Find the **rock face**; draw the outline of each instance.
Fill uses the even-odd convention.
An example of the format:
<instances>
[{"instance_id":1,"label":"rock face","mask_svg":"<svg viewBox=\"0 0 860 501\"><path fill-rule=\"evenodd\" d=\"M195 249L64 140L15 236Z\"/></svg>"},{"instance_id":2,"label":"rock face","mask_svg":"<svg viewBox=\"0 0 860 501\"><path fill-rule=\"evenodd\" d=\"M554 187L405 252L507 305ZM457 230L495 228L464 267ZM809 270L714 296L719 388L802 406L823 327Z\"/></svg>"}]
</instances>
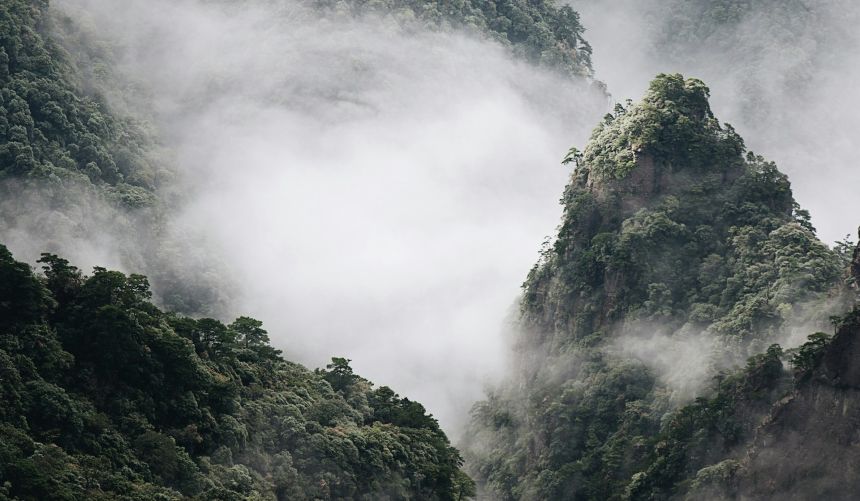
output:
<instances>
[{"instance_id":1,"label":"rock face","mask_svg":"<svg viewBox=\"0 0 860 501\"><path fill-rule=\"evenodd\" d=\"M800 500L817 498L832 500L854 500L860 492L860 309L855 309L841 324L833 340L824 351L819 365L808 380L799 384L791 394L776 404L758 431L743 460L736 491L731 499Z\"/></svg>"},{"instance_id":2,"label":"rock face","mask_svg":"<svg viewBox=\"0 0 860 501\"><path fill-rule=\"evenodd\" d=\"M825 382L839 388L860 390L860 317L842 325L825 353L823 362L821 383ZM852 314L857 317L859 313Z\"/></svg>"},{"instance_id":3,"label":"rock face","mask_svg":"<svg viewBox=\"0 0 860 501\"><path fill-rule=\"evenodd\" d=\"M854 252L851 268L851 271L854 282L855 287L860 287L860 242L858 242L858 245ZM858 235L860 235L860 231L858 231Z\"/></svg>"}]
</instances>

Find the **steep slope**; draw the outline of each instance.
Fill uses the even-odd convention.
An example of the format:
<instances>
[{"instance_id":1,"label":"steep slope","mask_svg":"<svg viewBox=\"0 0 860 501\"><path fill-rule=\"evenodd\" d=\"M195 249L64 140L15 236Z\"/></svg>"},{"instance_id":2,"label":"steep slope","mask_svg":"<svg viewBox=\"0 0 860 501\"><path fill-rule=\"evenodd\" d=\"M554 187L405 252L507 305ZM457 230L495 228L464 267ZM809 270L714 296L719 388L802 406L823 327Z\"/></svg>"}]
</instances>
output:
<instances>
[{"instance_id":1,"label":"steep slope","mask_svg":"<svg viewBox=\"0 0 860 501\"><path fill-rule=\"evenodd\" d=\"M625 494L631 499L661 499L669 497L688 499L756 499L767 500L824 498L838 500L855 499L859 487L855 473L860 463L860 452L856 447L857 423L860 416L857 367L860 338L860 309L856 304L848 314L835 318L836 336L820 332L809 336L809 341L783 355L776 344L764 354L750 359L747 368L719 382L714 395L679 410L665 428L652 452L648 469L635 475ZM852 281L859 277L855 270Z\"/></svg>"},{"instance_id":2,"label":"steep slope","mask_svg":"<svg viewBox=\"0 0 860 501\"><path fill-rule=\"evenodd\" d=\"M642 102L618 107L595 130L584 152L572 149L566 160L577 164L563 198L564 214L559 233L525 281L517 348L520 367L512 382L475 407L467 457L481 486L498 499L603 499L665 497L676 491L691 469L704 467L731 450L754 426L757 417L788 384L782 370L782 349L773 343L797 344L812 330L827 327L829 313L843 311L848 301L843 280L844 256L818 242L806 213L796 207L788 181L775 165L745 150L744 143L729 125L720 125L709 108L709 89L700 81L675 75L658 75ZM685 452L689 446L687 432L702 429L715 431L697 458L674 454L671 465L662 454L664 434L678 432ZM736 374L708 392L708 379L757 352L745 373ZM701 407L677 408L702 392ZM692 427L671 428L692 420ZM726 427L739 433L728 439Z\"/></svg>"},{"instance_id":3,"label":"steep slope","mask_svg":"<svg viewBox=\"0 0 860 501\"><path fill-rule=\"evenodd\" d=\"M147 278L98 268L87 278L65 260L49 254L42 256L44 276L35 276L28 265L15 261L5 247L0 246L0 445L0 499L426 499L455 500L471 494L474 484L458 469L462 461L433 418L418 403L398 397L389 387L373 388L371 383L353 374L346 359L334 359L328 370L311 371L282 359L258 321L243 316L227 326L213 319L196 320L162 312L151 304Z\"/></svg>"},{"instance_id":4,"label":"steep slope","mask_svg":"<svg viewBox=\"0 0 860 501\"><path fill-rule=\"evenodd\" d=\"M52 29L47 2L28 0L9 0L0 7L0 87L2 91L0 113L0 179L15 178L28 180L42 179L61 190L64 184L93 184L105 188L113 197L128 207L138 207L152 202L152 194L164 172L145 155L150 139L139 124L111 113L100 96L89 93L57 43L47 35Z\"/></svg>"},{"instance_id":5,"label":"steep slope","mask_svg":"<svg viewBox=\"0 0 860 501\"><path fill-rule=\"evenodd\" d=\"M808 499L814 497L845 500L855 499L860 486L855 472L860 468L860 453L857 449L858 424L860 417L860 307L855 306L854 310L836 320L837 330L832 339L820 335L813 338L794 359L795 387L772 408L743 455L739 457L737 470L717 483L718 489L708 485L710 492L716 491L726 498L743 496L756 499ZM860 279L860 270L857 266L860 250L857 246L851 278L856 285Z\"/></svg>"},{"instance_id":6,"label":"steep slope","mask_svg":"<svg viewBox=\"0 0 860 501\"><path fill-rule=\"evenodd\" d=\"M418 26L434 29L461 29L494 39L509 48L518 56L532 63L559 70L574 76L588 76L592 75L591 60L591 48L583 37L584 29L579 20L578 14L570 7L554 0L527 1L523 0L494 0L490 1L468 0L452 2L436 0L314 0L301 0L306 4L329 15L378 15L389 16L406 29ZM287 5L291 2L280 2Z\"/></svg>"}]
</instances>

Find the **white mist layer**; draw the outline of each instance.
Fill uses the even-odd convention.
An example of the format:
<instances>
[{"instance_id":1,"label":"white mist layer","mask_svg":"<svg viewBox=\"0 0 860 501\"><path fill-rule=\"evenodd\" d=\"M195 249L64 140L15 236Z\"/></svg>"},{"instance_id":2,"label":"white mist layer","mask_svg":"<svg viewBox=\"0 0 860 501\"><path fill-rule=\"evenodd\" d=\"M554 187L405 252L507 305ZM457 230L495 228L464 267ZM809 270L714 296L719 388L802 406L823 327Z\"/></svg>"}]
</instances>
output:
<instances>
[{"instance_id":1,"label":"white mist layer","mask_svg":"<svg viewBox=\"0 0 860 501\"><path fill-rule=\"evenodd\" d=\"M210 251L230 266L230 276L243 287L234 311L263 319L274 342L289 357L313 366L323 366L332 355L349 357L356 372L426 405L448 431L456 431L468 418L468 407L482 396L484 383L500 375L507 353L502 324L545 235L553 233L560 214L557 200L569 173L558 161L571 144L583 143L607 104L578 84L512 60L500 46L455 34L397 29L390 20L323 20L288 2L275 9L245 4L232 10L204 2L65 0L57 3L73 14L86 12L98 27L122 43L125 70L149 89L166 138L174 144L191 201L176 223L200 232L216 244Z\"/></svg>"},{"instance_id":2,"label":"white mist layer","mask_svg":"<svg viewBox=\"0 0 860 501\"><path fill-rule=\"evenodd\" d=\"M768 0L757 2L736 26L731 23L702 26L695 34L706 41L698 47L694 43L672 54L657 45L680 28L671 21L680 0L565 0L580 13L587 31L585 36L593 48L596 77L606 82L615 100L638 99L657 72L677 72L702 79L711 88L711 104L716 117L735 126L749 148L773 161L789 176L796 199L802 207L810 211L820 238L827 243L842 239L847 234L855 235L860 221L860 175L855 144L860 130L860 115L855 111L860 105L860 45L860 3L843 0L815 0L800 2ZM754 112L749 108L752 99L763 105Z\"/></svg>"},{"instance_id":3,"label":"white mist layer","mask_svg":"<svg viewBox=\"0 0 860 501\"><path fill-rule=\"evenodd\" d=\"M722 358L718 339L711 332L687 332L667 333L657 325L627 325L611 344L609 353L617 356L639 360L651 370L670 392L672 403L686 403L705 389L710 380L718 369L729 367Z\"/></svg>"}]
</instances>

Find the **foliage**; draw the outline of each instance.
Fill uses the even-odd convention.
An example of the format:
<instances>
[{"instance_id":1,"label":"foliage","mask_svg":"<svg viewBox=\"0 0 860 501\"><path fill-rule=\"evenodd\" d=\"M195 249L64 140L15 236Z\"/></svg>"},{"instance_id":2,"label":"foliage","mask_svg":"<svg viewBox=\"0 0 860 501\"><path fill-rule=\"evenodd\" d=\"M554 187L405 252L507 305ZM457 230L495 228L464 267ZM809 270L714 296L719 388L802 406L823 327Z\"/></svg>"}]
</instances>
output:
<instances>
[{"instance_id":1,"label":"foliage","mask_svg":"<svg viewBox=\"0 0 860 501\"><path fill-rule=\"evenodd\" d=\"M717 388L712 397L698 398L695 402L676 411L659 435L652 439L654 445L645 461L648 468L633 477L625 489L625 499L664 499L686 489L689 482L678 483L682 480L694 478L701 483L708 474L700 475L700 470L717 463L731 453L733 449L751 438L760 417L784 392L789 380L783 370L782 351L780 345L772 345L766 352L749 359L746 368L728 377L717 378Z\"/></svg>"},{"instance_id":2,"label":"foliage","mask_svg":"<svg viewBox=\"0 0 860 501\"><path fill-rule=\"evenodd\" d=\"M500 499L662 499L684 491L699 470L723 461L732 447L747 439L755 421L785 392L792 378L784 372L778 343L787 327L795 323L826 323L826 312L844 307L844 258L819 241L804 214L796 207L787 178L773 164L746 150L739 135L715 119L708 104L708 88L700 81L676 75L657 75L642 102L618 107L599 124L582 153L573 148L567 158L577 163L563 197L564 215L554 243L545 249L523 286L520 348L522 372L476 407L465 451L471 470L482 486ZM746 370L728 377L713 370L720 384L690 405L681 406L674 388L648 356L624 357L616 351L632 338L647 333L683 337L699 332L713 340L718 359L702 354L702 364L721 364L753 355ZM717 474L709 469L699 483Z\"/></svg>"},{"instance_id":3,"label":"foliage","mask_svg":"<svg viewBox=\"0 0 860 501\"><path fill-rule=\"evenodd\" d=\"M730 126L722 127L712 114L708 103L709 89L698 79L684 79L680 74L670 75L660 75L652 81L648 92L642 102L634 106L617 105L613 114L607 115L594 131L590 140L584 151L582 160L591 175L599 179L619 179L625 177L636 165L636 156L649 155L676 168L724 167L711 161L715 157L734 159L743 151L743 142Z\"/></svg>"},{"instance_id":4,"label":"foliage","mask_svg":"<svg viewBox=\"0 0 860 501\"><path fill-rule=\"evenodd\" d=\"M808 341L799 347L792 355L791 362L797 375L802 378L808 377L811 372L819 363L826 347L828 346L831 337L828 333L818 332L808 336Z\"/></svg>"},{"instance_id":5,"label":"foliage","mask_svg":"<svg viewBox=\"0 0 860 501\"><path fill-rule=\"evenodd\" d=\"M154 199L152 194L162 173L143 151L152 146L147 131L132 120L117 117L100 96L86 92L82 84L76 82L63 49L48 35L53 29L47 1L35 0L9 0L0 5L0 125L0 178L19 178L44 180L59 185L65 182L92 183L101 187L113 198L129 207L151 205Z\"/></svg>"},{"instance_id":6,"label":"foliage","mask_svg":"<svg viewBox=\"0 0 860 501\"><path fill-rule=\"evenodd\" d=\"M88 277L60 257L46 253L41 259L44 275L38 276L0 245L0 393L4 401L0 421L0 499L376 499L387 496L398 499L463 499L474 494L474 483L459 469L463 460L421 405L353 374L346 359L334 358L327 370L310 371L284 360L270 344L260 322L243 316L227 326L215 319L194 319L163 312L152 304L147 278L98 268Z\"/></svg>"},{"instance_id":7,"label":"foliage","mask_svg":"<svg viewBox=\"0 0 860 501\"><path fill-rule=\"evenodd\" d=\"M591 48L583 36L584 29L576 12L569 5L560 5L554 0L458 0L452 1L432 0L306 0L312 5L322 10L342 15L382 14L391 16L406 29L416 25L432 29L459 28L498 41L518 56L529 62L576 76L592 76Z\"/></svg>"}]
</instances>

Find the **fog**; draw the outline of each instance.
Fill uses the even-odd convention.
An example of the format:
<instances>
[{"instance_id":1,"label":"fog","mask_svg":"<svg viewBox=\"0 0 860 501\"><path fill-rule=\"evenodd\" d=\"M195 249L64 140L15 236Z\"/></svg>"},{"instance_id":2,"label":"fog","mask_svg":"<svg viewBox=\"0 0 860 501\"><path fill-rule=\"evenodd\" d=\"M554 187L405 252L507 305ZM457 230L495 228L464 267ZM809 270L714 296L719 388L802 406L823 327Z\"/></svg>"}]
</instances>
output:
<instances>
[{"instance_id":1,"label":"fog","mask_svg":"<svg viewBox=\"0 0 860 501\"><path fill-rule=\"evenodd\" d=\"M316 368L333 356L347 356L358 373L426 405L448 431L456 431L468 417L468 407L482 396L484 383L501 376L508 346L503 324L545 236L554 233L561 212L557 201L570 170L559 163L569 146L584 142L591 127L607 108L606 99L580 84L516 61L501 46L461 34L428 32L414 26L404 30L389 19L323 19L293 3L245 3L233 8L209 2L61 0L54 4L95 27L121 53L120 70L152 99L150 113L175 154L187 201L172 224L204 236L211 259L223 261L239 288L225 318L241 313L263 320L274 343L287 357Z\"/></svg>"},{"instance_id":2,"label":"fog","mask_svg":"<svg viewBox=\"0 0 860 501\"><path fill-rule=\"evenodd\" d=\"M449 431L457 433L486 383L502 377L510 343L505 324L527 271L537 259L541 240L554 233L561 212L557 202L570 170L558 164L570 146L584 146L591 128L610 106L586 86L513 59L501 46L460 33L432 32L385 17L354 19L330 14L327 19L295 2L244 2L236 7L202 0L54 0L53 5L94 30L119 56L118 71L138 94L108 96L119 110L128 108L154 121L173 157L184 202L171 218L169 231L185 244L170 249L169 261L178 268L219 271L201 282L218 285L223 320L244 313L263 320L274 342L288 358L318 368L332 356L347 356L358 373L425 404ZM751 148L773 160L790 175L797 199L810 211L824 241L833 241L856 229L858 170L852 169L851 140L860 120L852 111L857 102L858 38L849 28L860 8L838 0L816 1L809 22L790 24L762 9L737 26L721 27L700 46L680 52L656 49L671 44L670 1L571 0L587 27L597 73L617 101L639 98L656 72L679 72L704 79L711 88L714 114L736 126ZM39 219L5 232L28 259L44 245L83 266L106 264L137 272L145 259L130 259L136 245L117 236L105 215L87 233L55 236L51 242L27 237ZM685 352L700 346L693 341L677 348Z\"/></svg>"},{"instance_id":3,"label":"fog","mask_svg":"<svg viewBox=\"0 0 860 501\"><path fill-rule=\"evenodd\" d=\"M854 144L860 128L860 116L855 111L860 103L860 33L856 29L860 16L860 3L847 0L762 0L735 7L743 20L732 23L733 12L705 2L683 2L679 0L567 0L581 15L587 39L593 48L596 77L605 81L615 100L638 99L654 75L660 72L677 72L704 80L711 90L713 111L718 118L734 125L750 149L777 163L781 170L789 175L797 201L810 212L820 238L829 243L855 234L860 221L860 176ZM723 23L710 21L701 25L684 17L697 9L712 10L716 19L728 19Z\"/></svg>"},{"instance_id":4,"label":"fog","mask_svg":"<svg viewBox=\"0 0 860 501\"><path fill-rule=\"evenodd\" d=\"M686 331L674 332L659 325L635 324L626 325L620 333L613 338L608 350L610 354L627 359L636 359L648 367L665 387L673 404L684 404L705 391L713 376L719 369L731 368L730 361L723 359L725 347L721 346L719 340L712 332L702 331Z\"/></svg>"}]
</instances>

